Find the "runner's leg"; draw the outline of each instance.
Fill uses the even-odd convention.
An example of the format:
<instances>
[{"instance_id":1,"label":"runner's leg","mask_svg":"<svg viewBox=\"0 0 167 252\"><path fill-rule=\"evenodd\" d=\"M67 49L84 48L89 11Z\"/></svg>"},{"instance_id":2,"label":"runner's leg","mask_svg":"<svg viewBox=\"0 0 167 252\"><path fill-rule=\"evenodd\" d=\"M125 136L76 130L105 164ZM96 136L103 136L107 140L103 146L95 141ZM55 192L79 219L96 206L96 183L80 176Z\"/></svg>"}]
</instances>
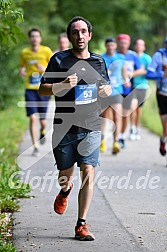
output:
<instances>
[{"instance_id":1,"label":"runner's leg","mask_svg":"<svg viewBox=\"0 0 167 252\"><path fill-rule=\"evenodd\" d=\"M130 116L131 122L131 126L136 126L137 116L137 112L138 100L137 99L133 99L132 102L131 106L132 112Z\"/></svg>"},{"instance_id":2,"label":"runner's leg","mask_svg":"<svg viewBox=\"0 0 167 252\"><path fill-rule=\"evenodd\" d=\"M107 118L111 120L113 119L112 109L113 108L109 107L107 109L103 111L101 115L102 117L101 131L102 133L101 141L100 150L101 152L105 152L107 147L106 146L105 136L106 120L103 118Z\"/></svg>"},{"instance_id":3,"label":"runner's leg","mask_svg":"<svg viewBox=\"0 0 167 252\"><path fill-rule=\"evenodd\" d=\"M164 155L162 156L166 155L166 148L167 132L167 116L166 114L164 115L160 115L162 125L163 131L162 135L160 139L160 150L159 148L161 155Z\"/></svg>"},{"instance_id":4,"label":"runner's leg","mask_svg":"<svg viewBox=\"0 0 167 252\"><path fill-rule=\"evenodd\" d=\"M129 121L129 117L128 113L129 115L129 110L125 109L123 109L122 125L122 134L125 134L126 129Z\"/></svg>"},{"instance_id":5,"label":"runner's leg","mask_svg":"<svg viewBox=\"0 0 167 252\"><path fill-rule=\"evenodd\" d=\"M129 136L130 140L136 140L137 128L136 122L137 120L137 112L138 102L137 98L133 98L132 100L131 107L132 112L130 116L130 134Z\"/></svg>"},{"instance_id":6,"label":"runner's leg","mask_svg":"<svg viewBox=\"0 0 167 252\"><path fill-rule=\"evenodd\" d=\"M139 126L142 114L142 106L139 106L136 111L137 113L135 124L138 129L138 125Z\"/></svg>"},{"instance_id":7,"label":"runner's leg","mask_svg":"<svg viewBox=\"0 0 167 252\"><path fill-rule=\"evenodd\" d=\"M116 141L116 143L119 139L119 134L121 133L122 123L122 116L121 118L122 110L122 104L116 104L114 105L113 106L113 120L116 126L116 128L114 134L114 141Z\"/></svg>"},{"instance_id":8,"label":"runner's leg","mask_svg":"<svg viewBox=\"0 0 167 252\"><path fill-rule=\"evenodd\" d=\"M86 223L86 217L92 200L93 192L93 186L94 172L94 168L92 165L82 164L80 166L82 182L81 188L78 197L78 218L77 223L75 229L75 238L84 241L91 241L95 239L94 235L90 232Z\"/></svg>"},{"instance_id":9,"label":"runner's leg","mask_svg":"<svg viewBox=\"0 0 167 252\"><path fill-rule=\"evenodd\" d=\"M87 214L92 200L93 194L93 190L94 172L94 168L92 165L82 164L81 163L80 169L81 173L81 177L82 183L81 188L79 192L78 199L78 217L82 219L86 219Z\"/></svg>"},{"instance_id":10,"label":"runner's leg","mask_svg":"<svg viewBox=\"0 0 167 252\"><path fill-rule=\"evenodd\" d=\"M160 115L162 125L163 131L163 137L167 137L167 115Z\"/></svg>"},{"instance_id":11,"label":"runner's leg","mask_svg":"<svg viewBox=\"0 0 167 252\"><path fill-rule=\"evenodd\" d=\"M59 179L59 184L64 192L68 190L70 185L70 183L72 179L74 170L74 166L73 166L68 169L64 170L60 170L59 172L59 176L58 181Z\"/></svg>"},{"instance_id":12,"label":"runner's leg","mask_svg":"<svg viewBox=\"0 0 167 252\"><path fill-rule=\"evenodd\" d=\"M33 145L35 146L37 143L37 136L36 121L37 121L36 118L35 114L33 114L29 116L30 120L29 127L32 140Z\"/></svg>"},{"instance_id":13,"label":"runner's leg","mask_svg":"<svg viewBox=\"0 0 167 252\"><path fill-rule=\"evenodd\" d=\"M115 124L115 130L113 135L114 139L113 144L112 154L116 154L120 152L119 136L120 136L122 124L122 104L120 103L118 103L113 105L113 120Z\"/></svg>"},{"instance_id":14,"label":"runner's leg","mask_svg":"<svg viewBox=\"0 0 167 252\"><path fill-rule=\"evenodd\" d=\"M46 119L40 119L41 131L45 130L46 127L47 121Z\"/></svg>"}]
</instances>

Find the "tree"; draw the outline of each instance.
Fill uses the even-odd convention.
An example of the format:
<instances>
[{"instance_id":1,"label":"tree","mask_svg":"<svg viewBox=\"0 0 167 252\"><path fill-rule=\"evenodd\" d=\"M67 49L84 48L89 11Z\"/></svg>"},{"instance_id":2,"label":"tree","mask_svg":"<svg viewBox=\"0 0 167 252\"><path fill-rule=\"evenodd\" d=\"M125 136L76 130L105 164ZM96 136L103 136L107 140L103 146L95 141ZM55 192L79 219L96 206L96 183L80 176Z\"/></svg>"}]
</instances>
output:
<instances>
[{"instance_id":1,"label":"tree","mask_svg":"<svg viewBox=\"0 0 167 252\"><path fill-rule=\"evenodd\" d=\"M23 34L19 26L20 22L23 22L23 14L20 6L24 0L14 0L16 1L8 0L0 0L0 51L1 55L0 66L1 75L0 96L0 109L2 109L12 104L12 103L20 94L18 87L19 80L18 73L16 70L17 63L16 59L15 50L11 50L16 47L16 44L20 42L23 38Z\"/></svg>"},{"instance_id":2,"label":"tree","mask_svg":"<svg viewBox=\"0 0 167 252\"><path fill-rule=\"evenodd\" d=\"M24 0L14 0L16 1L8 0L0 0L0 47L1 51L5 52L10 48L16 44L23 36L23 35L20 28L19 27L19 23L23 21L23 15L20 5L23 1Z\"/></svg>"}]
</instances>

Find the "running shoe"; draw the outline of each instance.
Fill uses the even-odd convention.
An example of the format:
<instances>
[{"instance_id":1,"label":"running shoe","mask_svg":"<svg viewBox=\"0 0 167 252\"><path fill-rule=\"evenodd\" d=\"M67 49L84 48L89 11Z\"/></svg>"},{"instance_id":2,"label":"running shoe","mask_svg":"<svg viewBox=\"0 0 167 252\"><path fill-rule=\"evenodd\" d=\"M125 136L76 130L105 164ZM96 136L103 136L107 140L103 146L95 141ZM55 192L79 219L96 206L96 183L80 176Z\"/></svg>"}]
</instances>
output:
<instances>
[{"instance_id":1,"label":"running shoe","mask_svg":"<svg viewBox=\"0 0 167 252\"><path fill-rule=\"evenodd\" d=\"M125 140L123 139L119 139L119 143L121 148L123 149L126 148Z\"/></svg>"},{"instance_id":2,"label":"running shoe","mask_svg":"<svg viewBox=\"0 0 167 252\"><path fill-rule=\"evenodd\" d=\"M105 152L107 148L106 141L104 138L101 142L100 147L100 152L103 153Z\"/></svg>"},{"instance_id":3,"label":"running shoe","mask_svg":"<svg viewBox=\"0 0 167 252\"><path fill-rule=\"evenodd\" d=\"M32 156L37 157L39 156L39 148L38 147L34 147L34 152L33 150Z\"/></svg>"},{"instance_id":4,"label":"running shoe","mask_svg":"<svg viewBox=\"0 0 167 252\"><path fill-rule=\"evenodd\" d=\"M116 154L120 152L120 146L118 142L114 142L113 147L112 154Z\"/></svg>"},{"instance_id":5,"label":"running shoe","mask_svg":"<svg viewBox=\"0 0 167 252\"><path fill-rule=\"evenodd\" d=\"M137 132L135 128L131 128L130 131L129 139L132 141L138 140L136 138Z\"/></svg>"},{"instance_id":6,"label":"running shoe","mask_svg":"<svg viewBox=\"0 0 167 252\"><path fill-rule=\"evenodd\" d=\"M54 211L58 214L64 214L67 209L68 205L68 197L73 187L73 185L71 182L69 194L68 195L64 197L59 191L59 193L56 197L54 204Z\"/></svg>"},{"instance_id":7,"label":"running shoe","mask_svg":"<svg viewBox=\"0 0 167 252\"><path fill-rule=\"evenodd\" d=\"M40 130L40 137L39 141L40 139L40 144L44 144L46 141L46 139L45 134L46 134L45 130Z\"/></svg>"},{"instance_id":8,"label":"running shoe","mask_svg":"<svg viewBox=\"0 0 167 252\"><path fill-rule=\"evenodd\" d=\"M162 139L161 137L160 140L160 149L159 150L161 155L164 156L166 155L166 144Z\"/></svg>"},{"instance_id":9,"label":"running shoe","mask_svg":"<svg viewBox=\"0 0 167 252\"><path fill-rule=\"evenodd\" d=\"M141 138L140 134L139 134L137 130L136 136L136 140L140 140Z\"/></svg>"},{"instance_id":10,"label":"running shoe","mask_svg":"<svg viewBox=\"0 0 167 252\"><path fill-rule=\"evenodd\" d=\"M95 238L93 234L88 230L88 225L86 224L81 225L83 226L76 226L75 229L75 238L81 241L91 241L95 240Z\"/></svg>"}]
</instances>

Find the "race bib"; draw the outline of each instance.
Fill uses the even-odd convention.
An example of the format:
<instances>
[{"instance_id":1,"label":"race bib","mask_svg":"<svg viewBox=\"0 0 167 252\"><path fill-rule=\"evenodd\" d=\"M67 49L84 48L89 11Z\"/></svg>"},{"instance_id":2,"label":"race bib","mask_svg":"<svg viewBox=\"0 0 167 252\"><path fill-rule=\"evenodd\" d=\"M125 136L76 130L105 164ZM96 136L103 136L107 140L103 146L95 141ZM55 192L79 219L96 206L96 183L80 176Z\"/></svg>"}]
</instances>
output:
<instances>
[{"instance_id":1,"label":"race bib","mask_svg":"<svg viewBox=\"0 0 167 252\"><path fill-rule=\"evenodd\" d=\"M41 75L37 73L38 74L32 74L34 75L30 76L29 81L30 81L30 85L40 85L41 80L42 76L43 75Z\"/></svg>"},{"instance_id":2,"label":"race bib","mask_svg":"<svg viewBox=\"0 0 167 252\"><path fill-rule=\"evenodd\" d=\"M75 86L75 105L80 105L93 103L97 101L97 88L96 84L85 84L83 85L79 85Z\"/></svg>"}]
</instances>

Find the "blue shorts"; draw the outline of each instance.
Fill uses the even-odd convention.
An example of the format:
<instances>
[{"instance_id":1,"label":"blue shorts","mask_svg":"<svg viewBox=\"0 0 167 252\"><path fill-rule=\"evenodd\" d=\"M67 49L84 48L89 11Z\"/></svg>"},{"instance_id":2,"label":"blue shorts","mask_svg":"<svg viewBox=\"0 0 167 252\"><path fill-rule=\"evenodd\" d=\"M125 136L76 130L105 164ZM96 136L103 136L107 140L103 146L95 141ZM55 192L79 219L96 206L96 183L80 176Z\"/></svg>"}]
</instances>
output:
<instances>
[{"instance_id":1,"label":"blue shorts","mask_svg":"<svg viewBox=\"0 0 167 252\"><path fill-rule=\"evenodd\" d=\"M48 102L50 98L50 96L41 96L38 94L38 90L30 90L26 89L25 94L26 106L26 110L27 116L30 116L35 113L39 113L40 117L41 120L46 118L46 114L47 110ZM32 102L32 104L29 104L29 102ZM43 102L43 106L42 104Z\"/></svg>"},{"instance_id":2,"label":"blue shorts","mask_svg":"<svg viewBox=\"0 0 167 252\"><path fill-rule=\"evenodd\" d=\"M96 131L80 133L67 133L63 138L56 148L54 148L54 139L58 133L58 132L54 131L53 134L52 142L53 152L57 166L58 171L59 170L64 170L68 169L74 165L77 161L77 166L81 167L81 164L86 164L91 165L94 167L96 167L98 163L99 153L101 138L101 131Z\"/></svg>"}]
</instances>

